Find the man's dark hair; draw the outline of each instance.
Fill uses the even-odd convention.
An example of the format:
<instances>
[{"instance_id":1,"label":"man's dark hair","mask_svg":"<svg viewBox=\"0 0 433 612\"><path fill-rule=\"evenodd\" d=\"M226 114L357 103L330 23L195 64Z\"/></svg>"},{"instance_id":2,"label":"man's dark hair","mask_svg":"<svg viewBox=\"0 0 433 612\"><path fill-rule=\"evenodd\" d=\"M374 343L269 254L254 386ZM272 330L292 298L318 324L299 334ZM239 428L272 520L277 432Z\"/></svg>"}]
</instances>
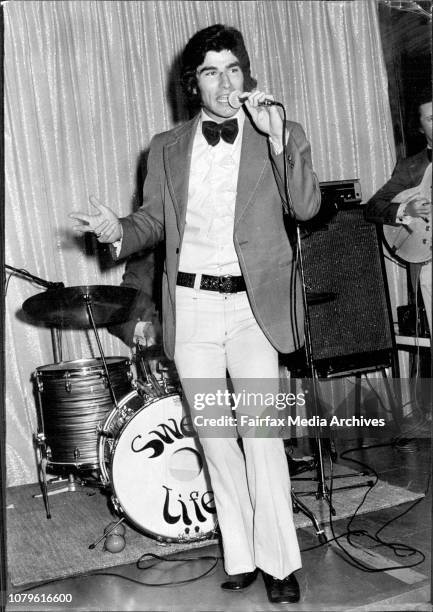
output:
<instances>
[{"instance_id":1,"label":"man's dark hair","mask_svg":"<svg viewBox=\"0 0 433 612\"><path fill-rule=\"evenodd\" d=\"M412 88L412 99L409 106L409 114L407 123L408 131L411 134L415 136L419 134L420 122L420 107L424 104L432 102L432 91L431 84L427 83L426 85L416 86Z\"/></svg>"},{"instance_id":2,"label":"man's dark hair","mask_svg":"<svg viewBox=\"0 0 433 612\"><path fill-rule=\"evenodd\" d=\"M419 112L420 106L427 103L432 102L433 97L432 92L432 88L431 84L416 91L415 96L414 103L415 101L416 109L419 116Z\"/></svg>"},{"instance_id":3,"label":"man's dark hair","mask_svg":"<svg viewBox=\"0 0 433 612\"><path fill-rule=\"evenodd\" d=\"M252 89L257 85L257 81L251 76L250 61L244 42L242 35L239 31L234 28L220 24L216 24L197 32L189 41L186 46L182 55L181 80L183 90L188 102L192 106L199 106L201 100L197 85L197 80L196 71L198 66L202 64L208 51L217 51L228 50L232 52L239 61L244 77L244 85L246 92Z\"/></svg>"}]
</instances>

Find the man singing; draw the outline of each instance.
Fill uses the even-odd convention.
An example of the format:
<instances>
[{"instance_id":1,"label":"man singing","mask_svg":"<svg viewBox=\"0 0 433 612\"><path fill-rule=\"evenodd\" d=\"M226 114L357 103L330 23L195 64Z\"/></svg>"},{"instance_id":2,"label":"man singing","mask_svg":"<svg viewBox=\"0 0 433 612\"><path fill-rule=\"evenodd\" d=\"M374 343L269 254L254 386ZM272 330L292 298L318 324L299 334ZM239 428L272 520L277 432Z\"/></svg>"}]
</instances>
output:
<instances>
[{"instance_id":1,"label":"man singing","mask_svg":"<svg viewBox=\"0 0 433 612\"><path fill-rule=\"evenodd\" d=\"M233 28L217 24L196 33L187 44L182 57L182 83L189 102L202 108L190 122L152 138L142 208L120 220L109 208L96 202L97 214L74 213L70 216L82 222L74 228L79 232L93 231L100 242L113 244L121 258L166 238L166 262L163 280L163 332L166 355L174 359L190 408L194 403L194 380L206 380L207 387L219 391L228 370L235 390L241 392L238 381L250 381L256 390L258 382L278 392L278 352L292 352L303 344L303 317L302 296L291 244L286 233L282 206L286 201L284 178L283 137L286 141L288 194L297 218L304 221L317 213L320 205L319 183L312 169L310 146L300 125L289 121L285 127L277 107L262 104L273 96L256 89L242 35ZM250 585L262 569L269 601L279 604L299 601L299 586L294 573L302 564L292 514L289 475L282 439L275 436L244 437L241 451L235 425L225 437L199 436L208 465L222 538L225 570L230 577L221 585L224 590L238 591ZM229 103L229 95L236 90L243 93L239 110Z\"/></svg>"}]
</instances>

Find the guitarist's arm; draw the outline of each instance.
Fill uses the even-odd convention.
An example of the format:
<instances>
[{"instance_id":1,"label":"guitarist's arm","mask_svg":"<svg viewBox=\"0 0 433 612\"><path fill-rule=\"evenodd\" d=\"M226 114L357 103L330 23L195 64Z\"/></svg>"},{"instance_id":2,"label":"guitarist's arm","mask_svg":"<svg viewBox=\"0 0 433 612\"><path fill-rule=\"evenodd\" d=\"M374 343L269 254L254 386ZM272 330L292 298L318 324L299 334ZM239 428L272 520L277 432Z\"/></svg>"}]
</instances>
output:
<instances>
[{"instance_id":1,"label":"guitarist's arm","mask_svg":"<svg viewBox=\"0 0 433 612\"><path fill-rule=\"evenodd\" d=\"M397 218L401 211L401 204L392 202L393 199L401 192L408 188L413 186L413 179L405 159L396 165L396 167L389 181L380 189L376 193L366 204L365 213L366 220L377 223L393 225L402 221Z\"/></svg>"}]
</instances>

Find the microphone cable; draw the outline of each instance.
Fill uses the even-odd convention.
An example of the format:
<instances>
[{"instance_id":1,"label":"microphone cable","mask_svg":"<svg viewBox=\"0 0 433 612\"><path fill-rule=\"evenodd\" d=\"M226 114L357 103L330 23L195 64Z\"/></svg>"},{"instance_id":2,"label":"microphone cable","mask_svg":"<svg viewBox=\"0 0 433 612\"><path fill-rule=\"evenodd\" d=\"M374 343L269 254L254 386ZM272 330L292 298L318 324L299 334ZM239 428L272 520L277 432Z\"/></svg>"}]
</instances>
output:
<instances>
[{"instance_id":1,"label":"microphone cable","mask_svg":"<svg viewBox=\"0 0 433 612\"><path fill-rule=\"evenodd\" d=\"M380 526L375 533L371 534L364 529L353 529L352 525L367 497L379 479L377 472L370 466L356 459L346 457L347 454L362 449L389 446L389 444L376 444L378 445L362 446L349 449L340 454L341 457L371 471L376 479L372 486L367 484L368 488L354 512L350 517L344 532L336 535L333 516L331 511L333 490L333 463L330 457L330 468L331 472L329 493L330 497L329 520L330 529L333 537L325 543L304 549L303 552L317 548L335 542L344 559L353 567L367 573L376 573L400 569L406 569L414 567L424 562L426 557L422 551L409 545L399 542L386 541L378 535L392 523L408 513L425 498L430 486L430 475L423 496L416 500L406 509ZM352 547L367 550L383 546L393 551L396 556L405 558L417 555L422 558L409 564L390 565L378 568L369 566L360 559L356 557L339 542L344 537ZM362 536L374 542L371 547L363 547L357 544L352 539L357 536Z\"/></svg>"}]
</instances>

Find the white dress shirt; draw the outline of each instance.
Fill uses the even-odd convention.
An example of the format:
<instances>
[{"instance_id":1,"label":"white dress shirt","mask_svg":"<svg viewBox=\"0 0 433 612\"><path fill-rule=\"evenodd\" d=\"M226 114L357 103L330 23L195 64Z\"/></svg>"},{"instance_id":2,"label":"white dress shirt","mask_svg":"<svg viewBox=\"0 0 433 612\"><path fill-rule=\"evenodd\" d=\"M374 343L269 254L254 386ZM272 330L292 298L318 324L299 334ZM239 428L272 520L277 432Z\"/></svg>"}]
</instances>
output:
<instances>
[{"instance_id":1,"label":"white dress shirt","mask_svg":"<svg viewBox=\"0 0 433 612\"><path fill-rule=\"evenodd\" d=\"M209 145L202 133L202 122L211 118L202 110L193 143L189 181L186 220L179 262L179 271L220 276L229 274L239 276L241 272L233 241L234 218L243 130L245 115L241 108L235 115L238 121L239 131L233 144L229 144L221 138L218 144L214 146Z\"/></svg>"}]
</instances>

